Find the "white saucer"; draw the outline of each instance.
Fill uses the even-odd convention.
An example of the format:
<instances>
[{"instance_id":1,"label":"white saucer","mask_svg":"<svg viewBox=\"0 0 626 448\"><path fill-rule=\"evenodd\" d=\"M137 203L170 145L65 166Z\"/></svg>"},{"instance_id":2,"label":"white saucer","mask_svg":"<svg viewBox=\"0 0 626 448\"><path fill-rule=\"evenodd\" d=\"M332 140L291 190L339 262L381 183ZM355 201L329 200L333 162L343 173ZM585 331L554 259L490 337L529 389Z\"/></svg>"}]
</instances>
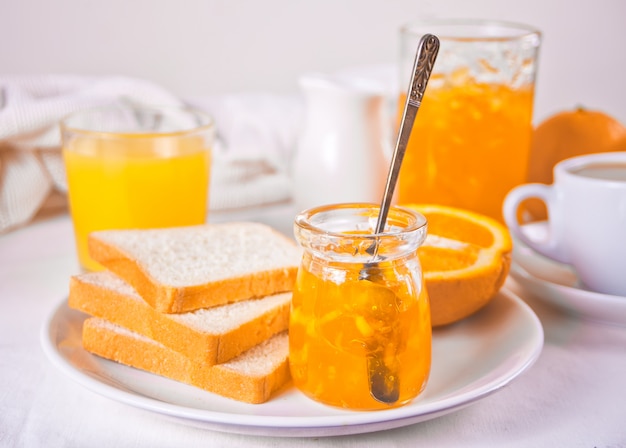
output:
<instances>
[{"instance_id":1,"label":"white saucer","mask_svg":"<svg viewBox=\"0 0 626 448\"><path fill-rule=\"evenodd\" d=\"M42 328L41 341L46 356L67 376L96 393L126 404L174 418L183 423L208 429L236 433L269 436L298 436L317 437L365 433L401 427L427 420L461 409L499 390L529 368L540 355L543 345L543 329L539 320L529 306L507 289L503 289L485 308L464 321L435 331L433 337L433 359L430 379L423 394L406 406L377 412L353 412L321 405L307 398L290 385L264 404L255 405L237 402L193 387L91 355L82 348L81 330L85 315L68 307L65 300L52 311Z\"/></svg>"},{"instance_id":2,"label":"white saucer","mask_svg":"<svg viewBox=\"0 0 626 448\"><path fill-rule=\"evenodd\" d=\"M523 287L539 298L560 308L584 318L600 322L622 325L626 325L626 297L611 295L590 291L583 288L575 272L570 266L553 261L537 253L519 240L515 240L510 275ZM548 225L544 222L526 224L523 229L531 239L542 239L546 234Z\"/></svg>"}]
</instances>

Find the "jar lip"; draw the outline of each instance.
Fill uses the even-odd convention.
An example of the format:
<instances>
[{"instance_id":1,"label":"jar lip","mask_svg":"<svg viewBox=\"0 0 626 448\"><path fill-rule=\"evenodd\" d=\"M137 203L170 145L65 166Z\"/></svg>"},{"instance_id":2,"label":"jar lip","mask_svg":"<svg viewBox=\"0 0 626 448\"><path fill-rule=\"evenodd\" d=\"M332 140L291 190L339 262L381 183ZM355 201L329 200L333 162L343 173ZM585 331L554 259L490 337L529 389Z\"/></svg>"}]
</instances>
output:
<instances>
[{"instance_id":1,"label":"jar lip","mask_svg":"<svg viewBox=\"0 0 626 448\"><path fill-rule=\"evenodd\" d=\"M367 217L372 222L371 229L374 229L378 216L379 204L364 202L357 203L344 203L330 204L314 207L301 211L295 218L295 225L304 230L312 231L332 236L342 237L349 234L345 231L337 231L324 228L311 222L314 216L329 212L345 210L347 211L351 209L356 212L360 210L372 212ZM427 226L427 219L420 213L410 208L394 205L390 209L389 214L390 218L393 214L398 214L407 218L406 225L399 229L398 226L394 226L391 231L384 231L380 233L362 234L357 235L362 238L376 238L396 235L400 233L409 233L419 231ZM349 236L355 236L353 233Z\"/></svg>"},{"instance_id":2,"label":"jar lip","mask_svg":"<svg viewBox=\"0 0 626 448\"><path fill-rule=\"evenodd\" d=\"M501 20L479 19L423 19L406 23L401 28L401 33L408 34L422 34L425 32L430 32L436 34L441 40L480 40L487 41L514 40L524 38L530 36L542 36L540 29L525 23Z\"/></svg>"}]
</instances>

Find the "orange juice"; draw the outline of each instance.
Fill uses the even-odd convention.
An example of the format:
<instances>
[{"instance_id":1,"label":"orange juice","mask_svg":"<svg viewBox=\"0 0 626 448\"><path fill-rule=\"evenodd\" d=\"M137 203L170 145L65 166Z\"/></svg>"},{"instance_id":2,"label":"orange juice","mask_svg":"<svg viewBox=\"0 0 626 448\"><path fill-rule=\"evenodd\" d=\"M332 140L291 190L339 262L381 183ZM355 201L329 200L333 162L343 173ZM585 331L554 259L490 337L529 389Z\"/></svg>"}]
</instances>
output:
<instances>
[{"instance_id":1,"label":"orange juice","mask_svg":"<svg viewBox=\"0 0 626 448\"><path fill-rule=\"evenodd\" d=\"M456 84L438 84L435 78L428 87L412 130L400 175L398 197L399 203L433 203L469 209L502 221L501 211L503 199L509 190L525 181L530 148L533 90L530 86L516 89L505 85L480 83ZM400 98L400 104L404 107L404 98Z\"/></svg>"},{"instance_id":2,"label":"orange juice","mask_svg":"<svg viewBox=\"0 0 626 448\"><path fill-rule=\"evenodd\" d=\"M305 249L293 293L289 330L290 342L290 367L294 385L308 396L319 402L344 408L364 410L384 409L405 404L413 399L424 389L430 372L431 354L431 339L430 306L414 245L407 245L399 250L393 247L398 241L380 242L379 254L385 258L373 264L368 262L372 256L363 250L368 246L372 234L365 231L329 235L325 230L316 235L305 231L295 233ZM379 388L391 401L381 400L372 388ZM346 214L339 218L346 222Z\"/></svg>"},{"instance_id":3,"label":"orange juice","mask_svg":"<svg viewBox=\"0 0 626 448\"><path fill-rule=\"evenodd\" d=\"M109 134L105 137L99 134L88 134L66 141L63 151L68 185L69 199L79 260L83 267L92 270L102 269L99 265L89 258L87 251L87 235L94 230L125 228L149 228L201 224L206 221L210 162L210 152L201 136L191 136L152 134Z\"/></svg>"}]
</instances>

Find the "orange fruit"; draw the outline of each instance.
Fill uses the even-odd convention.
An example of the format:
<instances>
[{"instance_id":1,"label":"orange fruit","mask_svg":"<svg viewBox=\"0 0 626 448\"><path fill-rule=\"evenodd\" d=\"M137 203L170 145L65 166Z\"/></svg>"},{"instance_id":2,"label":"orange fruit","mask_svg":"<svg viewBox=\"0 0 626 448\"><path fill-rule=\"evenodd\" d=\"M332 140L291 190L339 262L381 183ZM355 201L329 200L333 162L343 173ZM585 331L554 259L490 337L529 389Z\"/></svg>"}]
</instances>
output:
<instances>
[{"instance_id":1,"label":"orange fruit","mask_svg":"<svg viewBox=\"0 0 626 448\"><path fill-rule=\"evenodd\" d=\"M403 205L422 213L428 220L428 235L425 242L417 251L422 267L431 306L431 318L433 326L440 326L459 321L477 312L493 298L502 286L508 274L511 262L512 242L508 229L492 218L468 210L438 205L416 204Z\"/></svg>"},{"instance_id":2,"label":"orange fruit","mask_svg":"<svg viewBox=\"0 0 626 448\"><path fill-rule=\"evenodd\" d=\"M575 109L559 112L539 124L533 133L529 162L527 181L551 184L553 180L553 168L558 162L571 157L592 153L618 151L626 151L626 128L618 121L612 117L600 111L589 110L581 107ZM531 220L546 219L545 207L541 201L529 200L524 204L530 215Z\"/></svg>"}]
</instances>

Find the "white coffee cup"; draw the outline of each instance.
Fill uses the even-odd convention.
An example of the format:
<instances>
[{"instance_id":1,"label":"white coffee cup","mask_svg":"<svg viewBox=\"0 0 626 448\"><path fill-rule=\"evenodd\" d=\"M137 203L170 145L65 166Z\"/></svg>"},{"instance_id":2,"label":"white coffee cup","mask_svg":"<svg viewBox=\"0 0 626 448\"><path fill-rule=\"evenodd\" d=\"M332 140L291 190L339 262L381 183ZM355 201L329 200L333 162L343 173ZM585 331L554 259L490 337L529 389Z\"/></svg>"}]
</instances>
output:
<instances>
[{"instance_id":1,"label":"white coffee cup","mask_svg":"<svg viewBox=\"0 0 626 448\"><path fill-rule=\"evenodd\" d=\"M572 265L584 286L593 291L626 297L626 152L612 152L586 155L567 159L557 164L554 169L554 181L552 185L538 184L525 184L512 189L505 199L503 209L504 218L513 235L536 251L554 260ZM548 235L545 241L533 241L525 234L517 220L518 207L527 198L537 198L545 202L548 210Z\"/></svg>"}]
</instances>

